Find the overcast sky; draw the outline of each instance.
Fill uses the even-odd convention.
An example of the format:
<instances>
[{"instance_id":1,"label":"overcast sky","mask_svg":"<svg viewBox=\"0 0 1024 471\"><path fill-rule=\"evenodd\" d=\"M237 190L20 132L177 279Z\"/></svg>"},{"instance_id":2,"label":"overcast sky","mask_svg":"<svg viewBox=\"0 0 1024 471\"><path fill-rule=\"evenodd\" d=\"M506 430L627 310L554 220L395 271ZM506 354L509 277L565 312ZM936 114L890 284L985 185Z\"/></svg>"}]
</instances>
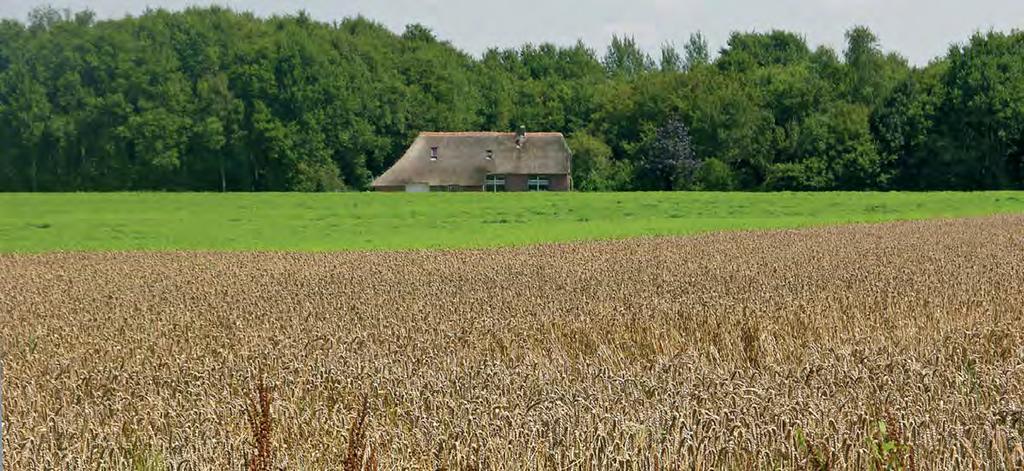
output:
<instances>
[{"instance_id":1,"label":"overcast sky","mask_svg":"<svg viewBox=\"0 0 1024 471\"><path fill-rule=\"evenodd\" d=\"M886 50L898 52L919 65L945 53L951 43L966 41L974 31L1024 29L1024 0L380 0L308 0L304 3L284 0L222 0L214 3L263 15L295 12L303 8L318 20L330 21L361 13L400 33L406 24L420 22L432 28L438 36L475 55L490 46L514 46L526 43L552 42L567 46L579 39L602 52L613 34L629 34L653 54L665 41L681 45L692 32L703 31L715 50L722 46L731 31L783 29L803 33L812 45L827 44L841 51L844 31L855 24L867 25L879 35ZM200 0L0 0L0 15L24 20L32 7L41 3L74 10L89 8L105 19L143 12L147 6L175 9L212 3Z\"/></svg>"}]
</instances>

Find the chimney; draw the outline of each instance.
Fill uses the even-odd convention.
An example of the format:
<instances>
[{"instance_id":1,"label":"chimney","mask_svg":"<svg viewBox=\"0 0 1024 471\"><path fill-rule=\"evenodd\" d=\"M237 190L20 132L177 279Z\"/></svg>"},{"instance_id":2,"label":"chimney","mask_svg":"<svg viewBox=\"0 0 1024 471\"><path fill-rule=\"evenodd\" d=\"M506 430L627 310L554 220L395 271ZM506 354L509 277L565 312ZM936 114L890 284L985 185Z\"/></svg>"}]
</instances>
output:
<instances>
[{"instance_id":1,"label":"chimney","mask_svg":"<svg viewBox=\"0 0 1024 471\"><path fill-rule=\"evenodd\" d=\"M516 148L520 150L525 143L526 139L526 129L525 125L521 125L516 133L515 140Z\"/></svg>"}]
</instances>

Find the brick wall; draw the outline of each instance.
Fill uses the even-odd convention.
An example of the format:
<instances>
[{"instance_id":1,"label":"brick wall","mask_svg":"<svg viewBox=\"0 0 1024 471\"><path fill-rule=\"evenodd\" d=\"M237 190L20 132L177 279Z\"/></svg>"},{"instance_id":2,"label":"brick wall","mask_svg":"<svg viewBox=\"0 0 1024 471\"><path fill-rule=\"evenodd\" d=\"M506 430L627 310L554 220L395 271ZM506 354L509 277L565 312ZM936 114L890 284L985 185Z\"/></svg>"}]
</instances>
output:
<instances>
[{"instance_id":1,"label":"brick wall","mask_svg":"<svg viewBox=\"0 0 1024 471\"><path fill-rule=\"evenodd\" d=\"M549 191L559 191L564 192L570 190L570 177L567 175L551 175L550 178L550 184Z\"/></svg>"},{"instance_id":2,"label":"brick wall","mask_svg":"<svg viewBox=\"0 0 1024 471\"><path fill-rule=\"evenodd\" d=\"M506 191L513 192L518 192L527 191L528 181L528 175L506 175Z\"/></svg>"}]
</instances>

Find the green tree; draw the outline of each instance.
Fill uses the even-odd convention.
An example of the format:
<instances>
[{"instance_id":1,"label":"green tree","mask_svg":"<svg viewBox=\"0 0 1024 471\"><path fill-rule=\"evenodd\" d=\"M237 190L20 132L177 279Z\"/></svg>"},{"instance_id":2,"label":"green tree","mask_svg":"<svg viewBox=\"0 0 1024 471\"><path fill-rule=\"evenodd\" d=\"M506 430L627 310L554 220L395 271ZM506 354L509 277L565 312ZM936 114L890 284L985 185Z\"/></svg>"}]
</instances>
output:
<instances>
[{"instance_id":1,"label":"green tree","mask_svg":"<svg viewBox=\"0 0 1024 471\"><path fill-rule=\"evenodd\" d=\"M691 34L684 48L683 69L688 70L707 65L711 63L710 52L707 40L701 32Z\"/></svg>"},{"instance_id":2,"label":"green tree","mask_svg":"<svg viewBox=\"0 0 1024 471\"><path fill-rule=\"evenodd\" d=\"M772 66L784 66L804 62L810 57L811 53L806 41L803 37L793 33L775 30L769 33L733 33L728 41L727 46L721 53L716 63L719 68L726 71L741 73L750 72L758 68Z\"/></svg>"},{"instance_id":3,"label":"green tree","mask_svg":"<svg viewBox=\"0 0 1024 471\"><path fill-rule=\"evenodd\" d=\"M638 182L643 189L656 190L693 189L696 174L701 165L694 152L691 138L687 126L678 119L672 118L659 127L649 139L637 170Z\"/></svg>"},{"instance_id":4,"label":"green tree","mask_svg":"<svg viewBox=\"0 0 1024 471\"><path fill-rule=\"evenodd\" d=\"M890 177L885 170L889 167L877 150L869 125L870 110L865 106L839 102L832 105L828 109L810 116L796 128L788 144L791 148L789 154L789 160L775 163L769 173L768 188L778 190L833 190L882 189L887 187Z\"/></svg>"},{"instance_id":5,"label":"green tree","mask_svg":"<svg viewBox=\"0 0 1024 471\"><path fill-rule=\"evenodd\" d=\"M915 73L896 86L893 92L874 112L872 119L873 132L878 143L879 151L892 165L889 171L893 176L893 187L917 190L955 188L957 183L948 180L950 174L944 157L951 154L941 149L942 144L937 132L936 124L941 120L939 113L946 92L941 82L946 65L943 61Z\"/></svg>"},{"instance_id":6,"label":"green tree","mask_svg":"<svg viewBox=\"0 0 1024 471\"><path fill-rule=\"evenodd\" d=\"M661 49L660 70L663 72L680 72L684 67L683 59L675 47L675 46L670 43L665 43Z\"/></svg>"},{"instance_id":7,"label":"green tree","mask_svg":"<svg viewBox=\"0 0 1024 471\"><path fill-rule=\"evenodd\" d=\"M650 56L641 49L632 36L619 37L617 35L613 37L603 61L606 70L609 75L615 77L633 78L654 70L654 63Z\"/></svg>"},{"instance_id":8,"label":"green tree","mask_svg":"<svg viewBox=\"0 0 1024 471\"><path fill-rule=\"evenodd\" d=\"M628 189L630 172L628 164L613 160L612 149L599 139L584 132L580 132L573 135L568 139L568 143L573 152L572 175L575 189L582 191L619 191Z\"/></svg>"},{"instance_id":9,"label":"green tree","mask_svg":"<svg viewBox=\"0 0 1024 471\"><path fill-rule=\"evenodd\" d=\"M976 34L967 45L952 48L947 58L949 64L943 81L948 94L941 107L938 133L946 169L950 176L949 186L960 188L977 189L1019 188L1023 185L1021 156L1024 151L1024 57L1024 32L1009 34L991 32L986 34Z\"/></svg>"},{"instance_id":10,"label":"green tree","mask_svg":"<svg viewBox=\"0 0 1024 471\"><path fill-rule=\"evenodd\" d=\"M694 177L694 188L699 190L708 191L731 191L736 189L737 183L733 169L726 163L716 158L711 158L702 162Z\"/></svg>"},{"instance_id":11,"label":"green tree","mask_svg":"<svg viewBox=\"0 0 1024 471\"><path fill-rule=\"evenodd\" d=\"M887 56L883 53L877 36L869 29L861 25L846 32L847 46L845 53L845 60L849 73L849 97L854 102L874 106L887 97L893 88L909 71L904 59L896 55Z\"/></svg>"},{"instance_id":12,"label":"green tree","mask_svg":"<svg viewBox=\"0 0 1024 471\"><path fill-rule=\"evenodd\" d=\"M924 68L912 68L897 54L884 52L878 38L866 27L851 28L841 55L826 47L811 48L800 34L783 31L734 33L714 60L703 34L693 34L680 50L666 43L656 64L631 37L614 37L603 58L581 42L568 47L542 44L490 50L477 59L436 36L427 26L413 24L400 34L361 16L334 23L319 22L305 13L265 18L217 7L149 11L140 16L98 22L94 13L38 8L23 22L0 19L0 191L156 190L303 191L363 190L399 157L418 132L426 130L510 130L523 123L531 130L553 130L572 136L577 187L586 190L635 189L991 189L1024 187L1024 60L1024 33L980 33ZM693 157L685 167L662 166L659 134L673 118L685 122Z\"/></svg>"}]
</instances>

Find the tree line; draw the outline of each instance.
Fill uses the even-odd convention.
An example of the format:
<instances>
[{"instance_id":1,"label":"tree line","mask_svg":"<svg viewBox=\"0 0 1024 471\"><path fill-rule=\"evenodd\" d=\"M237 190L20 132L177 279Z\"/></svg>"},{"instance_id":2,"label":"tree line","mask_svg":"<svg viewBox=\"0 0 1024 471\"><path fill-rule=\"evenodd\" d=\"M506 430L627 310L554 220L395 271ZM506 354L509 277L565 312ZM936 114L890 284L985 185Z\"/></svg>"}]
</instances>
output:
<instances>
[{"instance_id":1,"label":"tree line","mask_svg":"<svg viewBox=\"0 0 1024 471\"><path fill-rule=\"evenodd\" d=\"M410 25L399 35L362 16L333 23L316 22L305 13L267 18L216 7L179 11L151 10L140 16L100 21L91 13L36 8L26 21L0 21L0 191L170 190L175 191L325 191L366 189L374 176L386 170L421 130L512 130L518 127L566 133L574 150L574 181L581 190L967 190L1024 189L1024 33L980 32L924 67L914 67L897 54L883 52L874 33L860 26L847 31L844 50L809 46L802 36L789 32L735 33L716 55L699 33L679 47L668 44L653 58L628 37L615 37L603 55L581 43L568 47L545 44L490 50L476 58L439 39L424 25Z\"/></svg>"}]
</instances>

